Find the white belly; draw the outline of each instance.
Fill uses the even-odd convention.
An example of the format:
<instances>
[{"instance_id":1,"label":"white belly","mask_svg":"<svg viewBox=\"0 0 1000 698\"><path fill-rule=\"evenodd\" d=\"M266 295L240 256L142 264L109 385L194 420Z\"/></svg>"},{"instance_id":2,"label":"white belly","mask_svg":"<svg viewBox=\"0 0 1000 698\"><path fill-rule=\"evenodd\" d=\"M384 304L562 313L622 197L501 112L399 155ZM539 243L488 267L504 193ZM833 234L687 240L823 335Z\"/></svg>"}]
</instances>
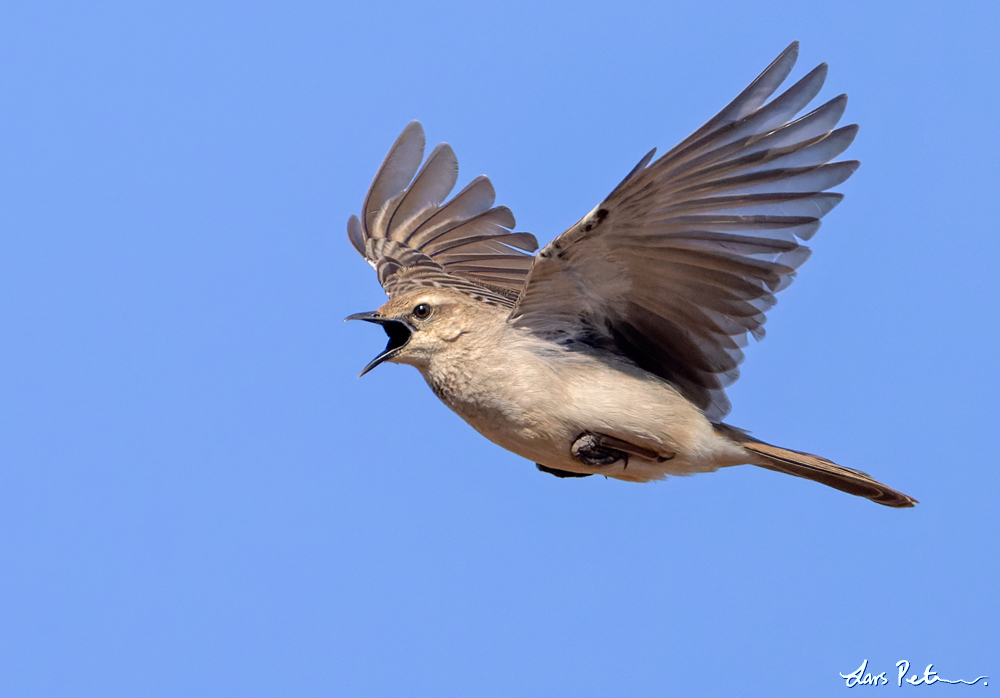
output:
<instances>
[{"instance_id":1,"label":"white belly","mask_svg":"<svg viewBox=\"0 0 1000 698\"><path fill-rule=\"evenodd\" d=\"M670 385L652 375L627 365L611 366L586 354L566 352L553 357L525 351L506 353L504 365L468 366L457 379L462 389L453 390L456 376L441 377L424 373L430 385L446 404L489 440L518 455L551 468L642 482L676 474L701 473L744 462L742 449L715 434L709 421ZM606 434L670 458L662 461L647 459L634 455L607 466L588 466L572 456L571 446L585 431Z\"/></svg>"}]
</instances>

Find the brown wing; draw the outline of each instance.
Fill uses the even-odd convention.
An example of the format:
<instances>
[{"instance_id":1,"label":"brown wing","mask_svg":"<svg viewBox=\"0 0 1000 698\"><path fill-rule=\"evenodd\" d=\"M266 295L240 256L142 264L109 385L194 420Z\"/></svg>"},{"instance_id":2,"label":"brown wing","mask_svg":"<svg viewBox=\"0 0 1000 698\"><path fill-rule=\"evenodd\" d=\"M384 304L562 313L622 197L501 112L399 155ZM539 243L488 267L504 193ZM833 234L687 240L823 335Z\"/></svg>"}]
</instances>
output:
<instances>
[{"instance_id":1,"label":"brown wing","mask_svg":"<svg viewBox=\"0 0 1000 698\"><path fill-rule=\"evenodd\" d=\"M802 117L794 118L818 94L827 73L823 63L782 94L765 104L790 72L799 51L796 41L726 108L668 153L650 164L651 152L600 205L540 252L509 320L567 344L578 342L607 347L673 383L685 396L717 422L730 408L723 389L737 378L748 333L763 338L766 311L775 304L774 294L786 287L810 251L798 241L807 240L817 231L821 219L843 196L824 191L846 180L859 164L853 161L831 163L855 138L857 126L835 128L846 106L846 94L835 98Z\"/></svg>"},{"instance_id":2,"label":"brown wing","mask_svg":"<svg viewBox=\"0 0 1000 698\"><path fill-rule=\"evenodd\" d=\"M362 217L352 216L348 222L348 234L353 245L377 271L380 282L389 296L420 286L451 287L485 301L511 307L522 287L534 257L522 251L533 252L539 246L531 233L513 233L515 221L510 209L502 206L494 208L495 192L488 178L479 176L447 203L443 203L457 181L458 165L453 150L446 142L438 145L420 168L425 145L423 129L416 120L405 128L392 147L375 177L364 202Z\"/></svg>"}]
</instances>

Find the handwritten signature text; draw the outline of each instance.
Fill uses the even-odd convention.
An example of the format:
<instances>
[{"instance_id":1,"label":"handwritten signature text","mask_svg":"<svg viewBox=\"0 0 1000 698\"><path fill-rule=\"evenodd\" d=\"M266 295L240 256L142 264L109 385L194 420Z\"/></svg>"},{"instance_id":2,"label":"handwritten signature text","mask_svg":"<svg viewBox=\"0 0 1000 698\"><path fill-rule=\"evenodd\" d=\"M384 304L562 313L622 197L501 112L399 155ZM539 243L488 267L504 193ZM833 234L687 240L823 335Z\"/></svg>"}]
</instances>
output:
<instances>
[{"instance_id":1,"label":"handwritten signature text","mask_svg":"<svg viewBox=\"0 0 1000 698\"><path fill-rule=\"evenodd\" d=\"M909 670L911 664L904 659L896 663L897 673L897 686L901 687L904 682L913 686L922 685L931 685L939 682L951 684L959 684L974 685L983 680L984 687L988 685L987 676L981 676L971 681L961 679L951 680L940 677L936 672L932 670L933 664L928 664L921 677L915 673L908 678L904 678ZM862 685L887 685L889 681L885 672L875 673L867 671L868 662L866 658L859 668L848 674L840 674L841 678L845 679L847 688Z\"/></svg>"}]
</instances>

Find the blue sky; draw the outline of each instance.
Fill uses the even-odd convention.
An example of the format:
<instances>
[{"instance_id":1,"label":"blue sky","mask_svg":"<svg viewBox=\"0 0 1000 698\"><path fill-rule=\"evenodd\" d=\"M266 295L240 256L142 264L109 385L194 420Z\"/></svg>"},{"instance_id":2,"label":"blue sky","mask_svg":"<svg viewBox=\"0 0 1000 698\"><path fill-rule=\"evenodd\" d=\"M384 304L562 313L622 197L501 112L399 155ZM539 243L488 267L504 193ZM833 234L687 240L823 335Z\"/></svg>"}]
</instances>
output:
<instances>
[{"instance_id":1,"label":"blue sky","mask_svg":"<svg viewBox=\"0 0 1000 698\"><path fill-rule=\"evenodd\" d=\"M1000 310L1000 250L995 219L1000 9L990 3L536 3L98 3L6 2L0 11L0 690L4 696L496 696L837 695L863 659L893 680L899 659L954 679L1000 674L998 658L998 370L995 358ZM823 60L831 64L824 98L850 93L845 122L862 125L848 156L863 162L811 245L815 254L769 316L767 340L749 347L728 420L771 442L817 453L864 470L922 501L914 510L891 510L803 481L748 467L643 486L596 478L562 482L484 440L438 402L413 368L387 365L358 380L355 375L385 344L379 329L340 322L385 300L372 271L349 245L345 230L388 146L411 118L423 121L430 144L447 139L459 155L461 183L486 172L523 229L547 242L599 202L651 146L667 149L725 105L794 38L803 43L793 79ZM976 693L983 687L891 685L879 692Z\"/></svg>"}]
</instances>

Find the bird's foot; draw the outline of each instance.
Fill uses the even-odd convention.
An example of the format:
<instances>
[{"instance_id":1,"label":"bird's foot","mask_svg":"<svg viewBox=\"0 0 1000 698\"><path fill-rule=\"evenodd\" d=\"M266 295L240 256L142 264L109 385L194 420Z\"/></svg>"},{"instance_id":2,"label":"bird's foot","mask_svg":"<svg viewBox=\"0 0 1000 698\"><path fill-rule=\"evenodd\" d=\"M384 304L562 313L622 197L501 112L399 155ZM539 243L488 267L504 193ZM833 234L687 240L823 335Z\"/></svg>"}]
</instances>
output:
<instances>
[{"instance_id":1,"label":"bird's foot","mask_svg":"<svg viewBox=\"0 0 1000 698\"><path fill-rule=\"evenodd\" d=\"M624 467L627 468L630 455L657 462L664 462L674 457L673 453L667 454L659 453L645 447L636 445L618 438L595 432L585 432L577 438L571 447L572 456L584 464L593 467L603 467L612 465L620 461L624 461Z\"/></svg>"},{"instance_id":2,"label":"bird's foot","mask_svg":"<svg viewBox=\"0 0 1000 698\"><path fill-rule=\"evenodd\" d=\"M609 466L623 460L626 468L628 461L628 453L606 445L604 435L589 432L581 435L571 446L571 454L583 464L594 467Z\"/></svg>"}]
</instances>

